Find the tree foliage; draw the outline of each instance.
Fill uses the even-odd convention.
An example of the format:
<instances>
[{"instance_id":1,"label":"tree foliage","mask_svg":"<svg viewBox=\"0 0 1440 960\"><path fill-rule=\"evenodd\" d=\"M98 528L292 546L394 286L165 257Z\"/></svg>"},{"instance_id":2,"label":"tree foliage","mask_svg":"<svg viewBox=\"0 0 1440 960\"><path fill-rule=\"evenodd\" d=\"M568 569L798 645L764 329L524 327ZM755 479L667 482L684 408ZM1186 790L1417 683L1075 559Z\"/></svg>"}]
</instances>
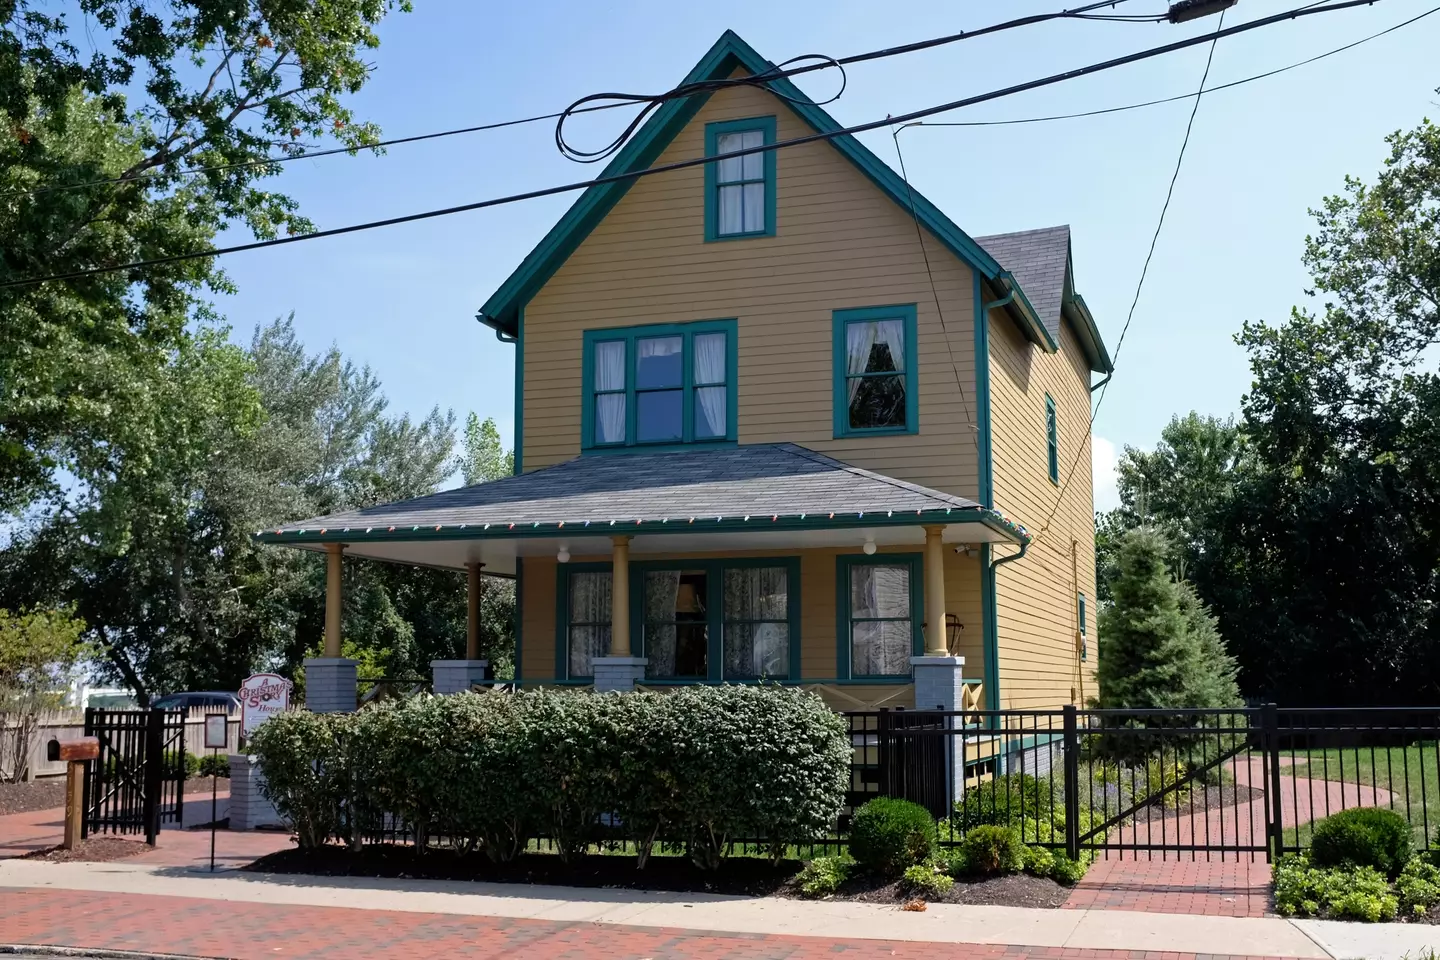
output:
<instances>
[{"instance_id":1,"label":"tree foliage","mask_svg":"<svg viewBox=\"0 0 1440 960\"><path fill-rule=\"evenodd\" d=\"M48 707L58 706L73 671L84 650L81 637L85 625L63 610L40 610L19 614L0 608L0 782L28 780L28 765L41 711Z\"/></svg>"}]
</instances>

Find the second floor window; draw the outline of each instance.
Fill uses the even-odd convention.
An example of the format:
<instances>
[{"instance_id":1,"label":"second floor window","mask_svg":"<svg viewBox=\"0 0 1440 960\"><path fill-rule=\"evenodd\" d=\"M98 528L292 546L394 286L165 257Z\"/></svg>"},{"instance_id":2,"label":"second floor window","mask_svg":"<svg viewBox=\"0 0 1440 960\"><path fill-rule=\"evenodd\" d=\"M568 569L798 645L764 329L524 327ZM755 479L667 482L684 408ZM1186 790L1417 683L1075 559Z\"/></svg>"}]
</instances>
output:
<instances>
[{"instance_id":1,"label":"second floor window","mask_svg":"<svg viewBox=\"0 0 1440 960\"><path fill-rule=\"evenodd\" d=\"M914 304L834 311L835 437L880 433L916 433L918 428L916 333L916 312Z\"/></svg>"},{"instance_id":2,"label":"second floor window","mask_svg":"<svg viewBox=\"0 0 1440 960\"><path fill-rule=\"evenodd\" d=\"M585 449L624 448L669 444L733 442L735 438L735 321L727 320L605 330L586 331L584 340L585 392L582 426Z\"/></svg>"},{"instance_id":3,"label":"second floor window","mask_svg":"<svg viewBox=\"0 0 1440 960\"><path fill-rule=\"evenodd\" d=\"M1052 397L1048 393L1045 398L1046 408L1047 454L1047 471L1051 482L1059 485L1059 456L1057 414L1055 403Z\"/></svg>"},{"instance_id":4,"label":"second floor window","mask_svg":"<svg viewBox=\"0 0 1440 960\"><path fill-rule=\"evenodd\" d=\"M775 142L775 117L762 117L706 124L706 154L723 158L706 166L706 240L716 240L775 235L775 156L773 151L729 156Z\"/></svg>"}]
</instances>

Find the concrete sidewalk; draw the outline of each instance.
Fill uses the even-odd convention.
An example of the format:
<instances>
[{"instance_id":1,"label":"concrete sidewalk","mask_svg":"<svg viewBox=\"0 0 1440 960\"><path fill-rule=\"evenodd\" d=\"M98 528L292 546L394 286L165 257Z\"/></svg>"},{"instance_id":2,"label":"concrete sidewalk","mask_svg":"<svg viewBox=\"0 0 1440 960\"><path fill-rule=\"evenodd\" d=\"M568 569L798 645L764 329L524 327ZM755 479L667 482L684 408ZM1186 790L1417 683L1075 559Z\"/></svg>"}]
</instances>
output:
<instances>
[{"instance_id":1,"label":"concrete sidewalk","mask_svg":"<svg viewBox=\"0 0 1440 960\"><path fill-rule=\"evenodd\" d=\"M195 874L191 869L121 862L100 864L10 861L0 864L0 888L177 897L245 904L289 905L360 910L673 929L730 934L993 945L1021 945L1038 948L1137 951L1229 956L1308 958L1364 957L1368 960L1398 960L1435 940L1436 929L1390 924L1352 929L1350 925L1297 924L1283 919L1191 916L1127 911L1065 910L933 904L923 913L902 912L893 906L850 902L803 902L794 900L456 882L264 875L243 873Z\"/></svg>"}]
</instances>

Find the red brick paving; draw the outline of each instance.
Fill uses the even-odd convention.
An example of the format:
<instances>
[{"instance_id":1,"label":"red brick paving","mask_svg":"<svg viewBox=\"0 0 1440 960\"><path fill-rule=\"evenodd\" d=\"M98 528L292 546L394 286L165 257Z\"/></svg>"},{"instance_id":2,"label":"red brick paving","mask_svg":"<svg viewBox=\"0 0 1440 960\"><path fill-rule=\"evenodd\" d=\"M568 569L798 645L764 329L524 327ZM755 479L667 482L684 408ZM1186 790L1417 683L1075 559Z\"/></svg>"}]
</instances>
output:
<instances>
[{"instance_id":1,"label":"red brick paving","mask_svg":"<svg viewBox=\"0 0 1440 960\"><path fill-rule=\"evenodd\" d=\"M1187 953L1073 949L711 933L676 929L218 901L188 898L21 889L0 892L0 942L108 950L131 950L244 960L268 958L427 960L436 956L544 960L810 960L841 955L850 960L1131 960L1198 960Z\"/></svg>"},{"instance_id":2,"label":"red brick paving","mask_svg":"<svg viewBox=\"0 0 1440 960\"><path fill-rule=\"evenodd\" d=\"M1177 859L1172 852L1168 860L1156 859L1101 859L1089 869L1086 876L1073 890L1065 905L1065 909L1102 909L1233 917L1258 917L1270 915L1270 867L1261 858L1252 863L1247 856L1238 863L1234 860Z\"/></svg>"}]
</instances>

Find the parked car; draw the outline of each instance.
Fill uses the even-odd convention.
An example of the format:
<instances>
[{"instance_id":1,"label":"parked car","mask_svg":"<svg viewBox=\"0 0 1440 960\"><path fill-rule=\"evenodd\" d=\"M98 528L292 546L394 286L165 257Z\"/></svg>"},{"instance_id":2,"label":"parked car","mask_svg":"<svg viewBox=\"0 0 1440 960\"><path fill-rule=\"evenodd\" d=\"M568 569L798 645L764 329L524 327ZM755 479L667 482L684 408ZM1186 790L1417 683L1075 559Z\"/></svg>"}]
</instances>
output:
<instances>
[{"instance_id":1,"label":"parked car","mask_svg":"<svg viewBox=\"0 0 1440 960\"><path fill-rule=\"evenodd\" d=\"M235 694L225 691L193 691L175 693L157 698L152 702L152 706L168 710L200 708L222 709L228 711L239 708L239 700Z\"/></svg>"}]
</instances>

